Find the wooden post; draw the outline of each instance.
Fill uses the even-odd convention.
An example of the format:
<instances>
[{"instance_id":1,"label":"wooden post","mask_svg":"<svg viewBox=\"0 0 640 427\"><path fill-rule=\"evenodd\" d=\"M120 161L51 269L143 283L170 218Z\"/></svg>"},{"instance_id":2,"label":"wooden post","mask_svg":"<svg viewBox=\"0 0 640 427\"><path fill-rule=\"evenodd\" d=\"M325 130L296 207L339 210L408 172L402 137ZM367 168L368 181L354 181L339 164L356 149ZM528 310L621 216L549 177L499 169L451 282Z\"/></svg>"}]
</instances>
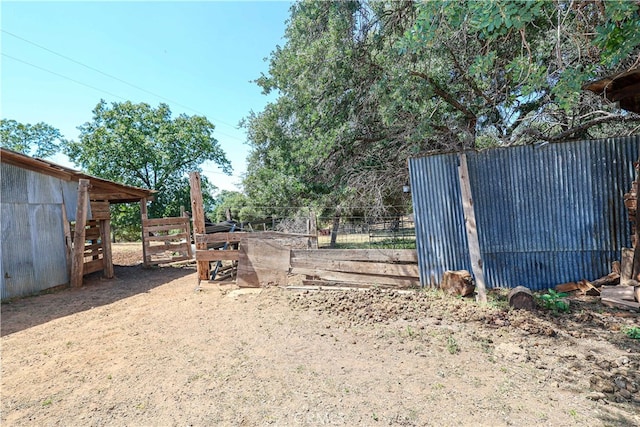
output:
<instances>
[{"instance_id":1,"label":"wooden post","mask_svg":"<svg viewBox=\"0 0 640 427\"><path fill-rule=\"evenodd\" d=\"M310 211L309 217L308 228L307 233L312 236L315 236L310 238L311 240L311 249L318 249L318 241L317 218L315 212Z\"/></svg>"},{"instance_id":2,"label":"wooden post","mask_svg":"<svg viewBox=\"0 0 640 427\"><path fill-rule=\"evenodd\" d=\"M142 236L143 263L146 268L150 265L147 254L147 233L145 232L144 221L148 219L147 204L147 199L143 197L140 201L141 222Z\"/></svg>"},{"instance_id":3,"label":"wooden post","mask_svg":"<svg viewBox=\"0 0 640 427\"><path fill-rule=\"evenodd\" d=\"M206 232L204 216L204 210L201 189L201 185L200 174L197 172L191 172L189 176L191 200L192 215L194 234L205 234ZM198 276L199 280L209 280L210 268L209 261L198 261L197 266ZM207 250L207 243L198 243L194 237L196 244L196 250Z\"/></svg>"},{"instance_id":4,"label":"wooden post","mask_svg":"<svg viewBox=\"0 0 640 427\"><path fill-rule=\"evenodd\" d=\"M84 260L85 238L85 234L87 218L88 196L89 180L85 179L79 179L75 229L73 247L72 265L71 278L70 282L72 287L82 287Z\"/></svg>"},{"instance_id":5,"label":"wooden post","mask_svg":"<svg viewBox=\"0 0 640 427\"><path fill-rule=\"evenodd\" d=\"M111 233L110 220L109 219L105 220L100 220L100 226L101 238L103 253L103 272L105 278L110 279L114 278L114 270L112 253L111 238Z\"/></svg>"},{"instance_id":6,"label":"wooden post","mask_svg":"<svg viewBox=\"0 0 640 427\"><path fill-rule=\"evenodd\" d=\"M465 153L459 153L459 160L460 164L458 168L461 193L463 207L467 234L467 238L472 270L474 276L477 292L477 300L482 303L487 303L486 291L478 236L474 209L469 177L466 155Z\"/></svg>"}]
</instances>

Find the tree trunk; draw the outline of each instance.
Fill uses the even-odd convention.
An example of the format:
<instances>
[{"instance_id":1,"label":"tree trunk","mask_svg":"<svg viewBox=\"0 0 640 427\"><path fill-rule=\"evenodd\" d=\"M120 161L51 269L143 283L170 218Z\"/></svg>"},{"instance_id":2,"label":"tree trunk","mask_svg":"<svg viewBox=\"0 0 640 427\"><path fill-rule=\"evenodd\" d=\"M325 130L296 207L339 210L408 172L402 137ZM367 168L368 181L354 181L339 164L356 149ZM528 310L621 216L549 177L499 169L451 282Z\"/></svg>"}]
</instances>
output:
<instances>
[{"instance_id":1,"label":"tree trunk","mask_svg":"<svg viewBox=\"0 0 640 427\"><path fill-rule=\"evenodd\" d=\"M341 208L339 205L336 209L336 211L333 219L333 223L331 235L330 246L331 248L335 248L336 244L337 235L338 233L341 215Z\"/></svg>"}]
</instances>

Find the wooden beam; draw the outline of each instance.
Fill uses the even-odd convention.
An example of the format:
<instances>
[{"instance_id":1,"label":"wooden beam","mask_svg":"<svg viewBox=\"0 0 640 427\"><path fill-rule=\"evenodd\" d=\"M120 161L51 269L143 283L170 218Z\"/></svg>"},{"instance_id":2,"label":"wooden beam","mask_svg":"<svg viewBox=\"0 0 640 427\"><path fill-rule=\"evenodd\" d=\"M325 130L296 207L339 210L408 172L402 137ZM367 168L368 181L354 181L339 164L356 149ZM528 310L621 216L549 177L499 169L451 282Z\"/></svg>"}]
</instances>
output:
<instances>
[{"instance_id":1,"label":"wooden beam","mask_svg":"<svg viewBox=\"0 0 640 427\"><path fill-rule=\"evenodd\" d=\"M103 254L102 252L104 267L104 277L111 280L114 276L114 270L112 253L111 236L111 232L110 219L100 221L101 236L101 240L103 248Z\"/></svg>"},{"instance_id":2,"label":"wooden beam","mask_svg":"<svg viewBox=\"0 0 640 427\"><path fill-rule=\"evenodd\" d=\"M345 272L383 276L396 276L411 277L419 279L419 270L417 264L395 264L375 262L351 261L345 261L337 259L333 260L325 260L321 262L310 260L291 259L291 267L294 268L320 269L328 271Z\"/></svg>"},{"instance_id":3,"label":"wooden beam","mask_svg":"<svg viewBox=\"0 0 640 427\"><path fill-rule=\"evenodd\" d=\"M89 180L85 179L79 179L78 192L75 229L74 237L72 263L71 286L76 287L82 286L83 279L84 257L85 235L85 229L87 220Z\"/></svg>"},{"instance_id":4,"label":"wooden beam","mask_svg":"<svg viewBox=\"0 0 640 427\"><path fill-rule=\"evenodd\" d=\"M196 172L191 172L189 176L192 216L194 233L199 234L205 234L206 232L203 201L202 198L200 173ZM210 270L209 261L201 260L197 262L197 270L199 280L209 280ZM196 240L196 260L198 260L198 250L206 250L207 246L206 243L198 243Z\"/></svg>"},{"instance_id":5,"label":"wooden beam","mask_svg":"<svg viewBox=\"0 0 640 427\"><path fill-rule=\"evenodd\" d=\"M239 260L239 250L196 250L196 261L201 262L206 261L208 265L208 261L229 260Z\"/></svg>"},{"instance_id":6,"label":"wooden beam","mask_svg":"<svg viewBox=\"0 0 640 427\"><path fill-rule=\"evenodd\" d=\"M472 195L470 184L466 155L465 153L460 153L459 158L460 164L458 168L460 188L466 228L469 254L477 292L477 301L483 303L487 303L486 289L483 270L476 221Z\"/></svg>"},{"instance_id":7,"label":"wooden beam","mask_svg":"<svg viewBox=\"0 0 640 427\"><path fill-rule=\"evenodd\" d=\"M148 234L145 229L144 225L144 221L148 219L147 204L147 199L144 198L140 200L141 222L142 234L143 264L146 268L150 265L148 260L148 256L146 246L146 238Z\"/></svg>"},{"instance_id":8,"label":"wooden beam","mask_svg":"<svg viewBox=\"0 0 640 427\"><path fill-rule=\"evenodd\" d=\"M316 250L293 250L291 255L292 259L301 260L314 260L318 261L327 260L359 261L380 262L399 262L418 263L417 251L413 249L320 249Z\"/></svg>"},{"instance_id":9,"label":"wooden beam","mask_svg":"<svg viewBox=\"0 0 640 427\"><path fill-rule=\"evenodd\" d=\"M69 278L71 278L72 267L72 241L70 225L66 211L66 206L64 200L61 206L62 210L62 221L65 243L65 255L67 267L67 271L69 275Z\"/></svg>"}]
</instances>

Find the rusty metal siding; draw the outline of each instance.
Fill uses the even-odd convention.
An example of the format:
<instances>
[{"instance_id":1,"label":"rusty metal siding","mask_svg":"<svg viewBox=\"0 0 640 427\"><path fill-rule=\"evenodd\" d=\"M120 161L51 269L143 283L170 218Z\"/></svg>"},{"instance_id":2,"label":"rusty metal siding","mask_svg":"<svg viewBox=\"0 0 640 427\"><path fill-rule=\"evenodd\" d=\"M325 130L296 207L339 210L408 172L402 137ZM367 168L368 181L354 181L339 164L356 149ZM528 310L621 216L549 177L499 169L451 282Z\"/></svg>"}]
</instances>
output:
<instances>
[{"instance_id":1,"label":"rusty metal siding","mask_svg":"<svg viewBox=\"0 0 640 427\"><path fill-rule=\"evenodd\" d=\"M612 260L620 260L620 248L630 245L629 235L630 229L622 196L630 187L633 177L633 164L640 152L640 136L626 138L506 148L467 153L469 172L485 278L488 287L509 287L524 285L536 290L545 289L559 283L583 279L594 279L609 273ZM440 160L426 162L421 159L411 159L410 166L412 182L425 174L434 175L426 188L413 188L414 208L416 212L416 224L421 223L426 237L442 223L442 219L430 217L425 209L420 209L424 203L435 203L428 193L439 192L444 188L459 187L457 175L430 166ZM428 238L417 234L418 257L427 265L433 261L427 250ZM445 259L438 270L456 269L468 260L466 245L460 260ZM459 191L450 191L451 203L460 204ZM460 241L450 242L443 240L438 245L452 245L459 251ZM451 158L452 154L430 158ZM459 227L464 233L464 222Z\"/></svg>"},{"instance_id":2,"label":"rusty metal siding","mask_svg":"<svg viewBox=\"0 0 640 427\"><path fill-rule=\"evenodd\" d=\"M32 294L51 287L68 283L68 276L62 219L62 189L68 186L68 182L0 162L0 176L2 195L0 202L1 220L0 283L2 300Z\"/></svg>"},{"instance_id":3,"label":"rusty metal siding","mask_svg":"<svg viewBox=\"0 0 640 427\"><path fill-rule=\"evenodd\" d=\"M417 246L421 286L436 286L445 270L472 269L468 254L463 211L460 202L460 189L458 183L457 158L454 154L421 158L410 159L409 166L417 241Z\"/></svg>"}]
</instances>

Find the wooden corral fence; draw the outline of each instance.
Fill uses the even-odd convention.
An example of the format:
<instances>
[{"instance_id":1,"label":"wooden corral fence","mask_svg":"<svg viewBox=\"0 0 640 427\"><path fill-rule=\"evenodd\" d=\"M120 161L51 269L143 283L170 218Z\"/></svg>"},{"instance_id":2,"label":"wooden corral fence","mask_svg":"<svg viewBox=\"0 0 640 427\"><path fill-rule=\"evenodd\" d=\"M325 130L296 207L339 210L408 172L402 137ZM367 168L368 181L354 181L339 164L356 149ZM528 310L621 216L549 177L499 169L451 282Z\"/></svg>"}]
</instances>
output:
<instances>
[{"instance_id":1,"label":"wooden corral fence","mask_svg":"<svg viewBox=\"0 0 640 427\"><path fill-rule=\"evenodd\" d=\"M85 241L83 255L83 275L85 275L105 269L105 240L102 235L101 220L87 220L85 228ZM75 239L75 230L71 229L71 238L73 242Z\"/></svg>"},{"instance_id":2,"label":"wooden corral fence","mask_svg":"<svg viewBox=\"0 0 640 427\"><path fill-rule=\"evenodd\" d=\"M291 250L290 261L290 273L306 275L307 279L303 281L303 285L316 286L367 287L394 288L416 288L420 286L417 252L411 249L396 250L390 249L359 249L355 250L343 249L322 249L318 250Z\"/></svg>"},{"instance_id":3,"label":"wooden corral fence","mask_svg":"<svg viewBox=\"0 0 640 427\"><path fill-rule=\"evenodd\" d=\"M167 218L151 219L142 218L144 266L164 264L181 261L190 260L193 258L191 243L190 219L187 217L171 217Z\"/></svg>"}]
</instances>

